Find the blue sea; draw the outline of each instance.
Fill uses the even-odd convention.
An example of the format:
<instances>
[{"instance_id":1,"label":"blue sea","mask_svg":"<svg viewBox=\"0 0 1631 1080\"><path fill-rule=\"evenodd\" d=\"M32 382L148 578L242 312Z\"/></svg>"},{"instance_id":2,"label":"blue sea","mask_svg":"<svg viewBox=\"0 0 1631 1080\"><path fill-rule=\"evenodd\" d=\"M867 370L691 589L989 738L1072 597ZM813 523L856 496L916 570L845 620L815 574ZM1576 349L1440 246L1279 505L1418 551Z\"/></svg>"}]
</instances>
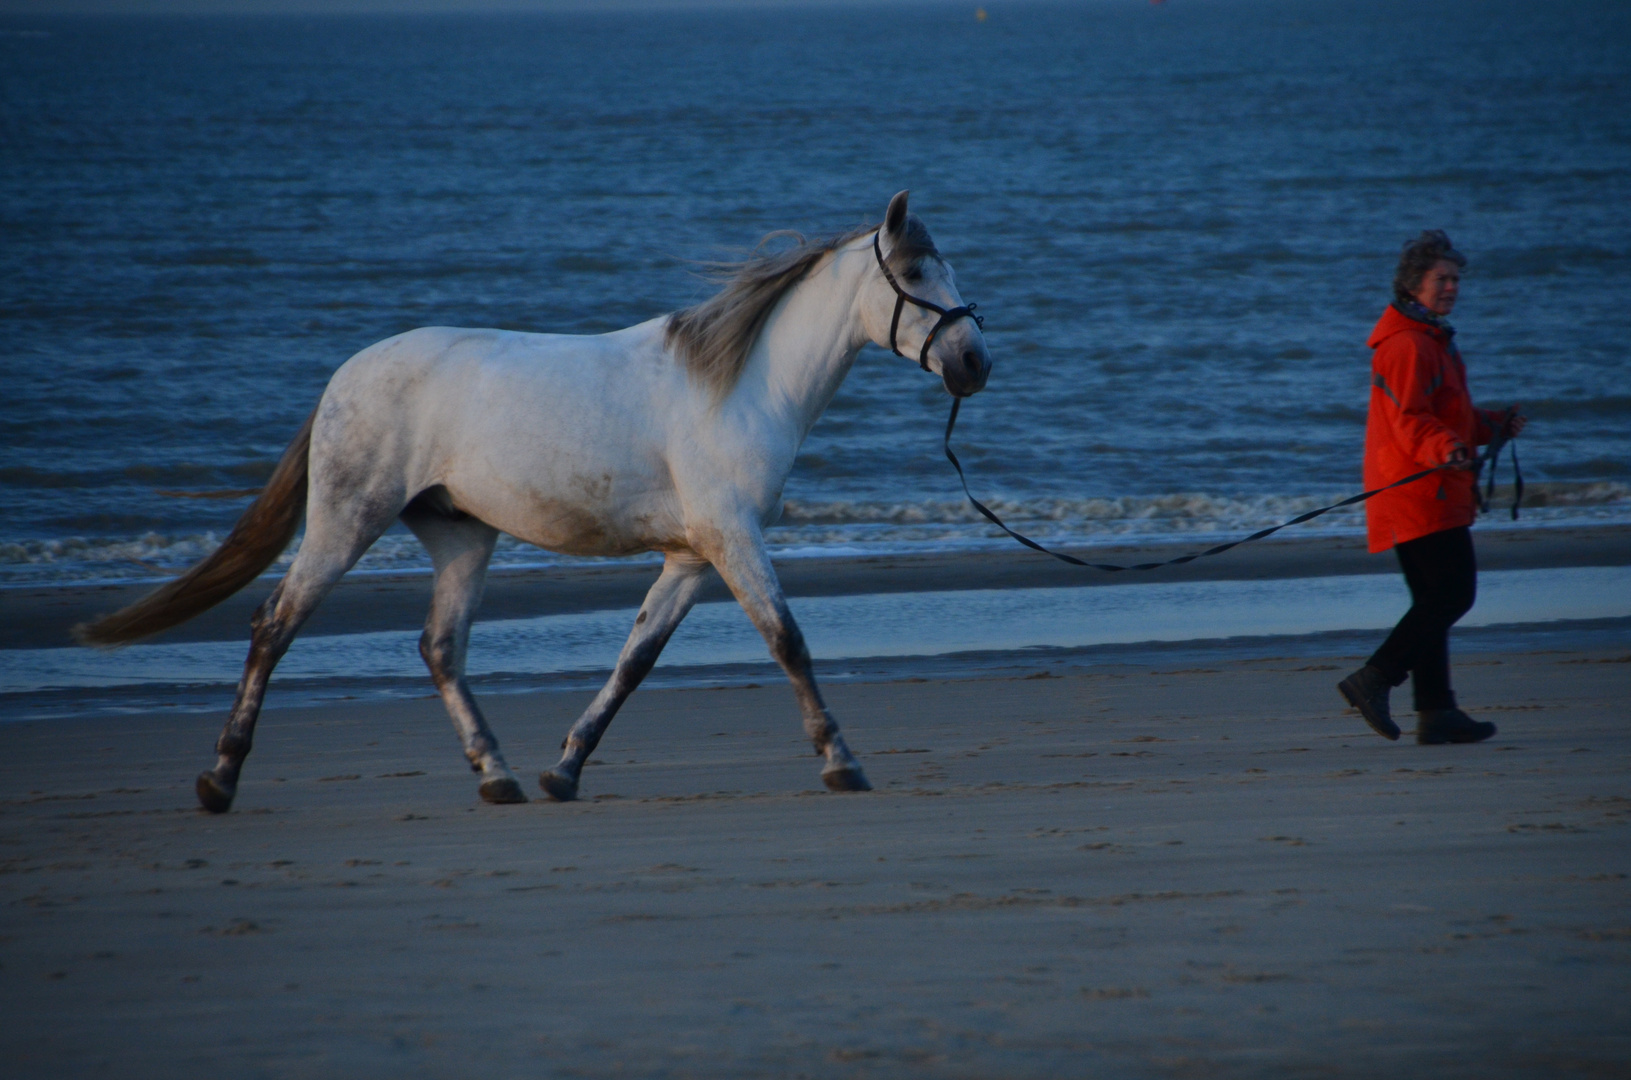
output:
<instances>
[{"instance_id":1,"label":"blue sea","mask_svg":"<svg viewBox=\"0 0 1631 1080\"><path fill-rule=\"evenodd\" d=\"M1615 2L1240 0L1026 4L985 0L983 21L972 2L496 15L0 18L0 584L145 579L190 564L226 533L342 361L379 338L432 323L596 334L707 296L698 262L741 253L775 228L825 235L874 219L903 187L982 312L996 365L988 389L964 409L957 444L978 495L1039 538L1080 543L1171 537L1200 540L1256 528L1358 490L1368 379L1367 334L1384 307L1398 247L1421 228L1444 227L1471 258L1454 321L1482 404L1522 403L1535 421L1521 442L1531 523L1631 522L1631 7ZM773 542L783 552L862 552L1008 544L968 509L938 446L949 399L916 365L870 348L802 451ZM362 566L414 570L427 563L410 536L389 534ZM498 565L549 563L549 554L506 542ZM1359 514L1324 517L1307 529L1358 531Z\"/></svg>"}]
</instances>

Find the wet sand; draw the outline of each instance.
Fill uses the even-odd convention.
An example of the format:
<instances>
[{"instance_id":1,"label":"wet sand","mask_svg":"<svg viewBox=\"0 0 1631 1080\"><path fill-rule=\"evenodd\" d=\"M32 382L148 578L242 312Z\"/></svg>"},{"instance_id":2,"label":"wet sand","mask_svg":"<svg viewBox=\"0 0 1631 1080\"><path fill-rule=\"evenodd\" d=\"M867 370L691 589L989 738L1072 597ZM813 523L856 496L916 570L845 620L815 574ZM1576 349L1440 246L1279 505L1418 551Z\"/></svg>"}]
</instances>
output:
<instances>
[{"instance_id":1,"label":"wet sand","mask_svg":"<svg viewBox=\"0 0 1631 1080\"><path fill-rule=\"evenodd\" d=\"M632 699L586 773L582 803L483 807L437 700L269 709L234 813L212 818L194 809L191 779L207 763L219 716L165 715L0 725L0 1056L8 1076L266 1076L900 1077L1625 1076L1631 1069L1631 649L1480 655L1457 666L1463 704L1503 730L1480 747L1419 747L1372 736L1331 689L1350 661L1235 660L1192 671L1108 665L1062 678L941 679L830 686L831 702L878 790L858 796L822 792L786 686L644 691ZM550 693L488 698L494 728L529 787L588 694Z\"/></svg>"},{"instance_id":2,"label":"wet sand","mask_svg":"<svg viewBox=\"0 0 1631 1080\"><path fill-rule=\"evenodd\" d=\"M981 589L1040 588L1215 580L1259 580L1373 573L1398 574L1392 553L1368 554L1362 537L1300 536L1293 532L1190 564L1149 572L1110 574L1073 567L1013 545L980 552L777 559L777 569L787 595L799 597ZM659 573L658 564L604 563L541 570L495 571L490 576L478 619L510 619L618 608L635 609ZM141 584L34 586L0 589L0 649L71 646L70 627L134 601L167 578ZM1480 529L1475 532L1480 568L1488 570L1631 564L1631 528L1610 525L1519 529ZM418 629L425 619L430 593L429 575L352 574L342 580L302 631L308 635ZM158 642L246 640L250 614L272 589L266 578L189 623L151 639ZM1204 543L1178 542L1156 545L1064 549L1080 557L1115 564L1161 561L1206 548ZM727 590L715 576L702 601L729 599Z\"/></svg>"}]
</instances>

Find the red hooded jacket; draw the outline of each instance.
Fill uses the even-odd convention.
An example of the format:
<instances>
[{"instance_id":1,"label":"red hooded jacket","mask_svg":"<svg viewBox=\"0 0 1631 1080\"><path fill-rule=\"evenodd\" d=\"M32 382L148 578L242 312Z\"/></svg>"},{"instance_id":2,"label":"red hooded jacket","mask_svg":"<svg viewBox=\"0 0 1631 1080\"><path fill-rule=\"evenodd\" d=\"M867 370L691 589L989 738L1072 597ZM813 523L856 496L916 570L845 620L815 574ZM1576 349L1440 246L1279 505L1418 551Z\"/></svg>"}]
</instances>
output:
<instances>
[{"instance_id":1,"label":"red hooded jacket","mask_svg":"<svg viewBox=\"0 0 1631 1080\"><path fill-rule=\"evenodd\" d=\"M1411 318L1390 304L1374 329L1367 345L1374 350L1364 461L1364 483L1367 490L1382 487L1409 475L1445 463L1457 447L1468 449L1488 442L1500 415L1473 407L1467 387L1465 368L1448 330ZM1475 474L1465 470L1447 470L1373 497L1366 503L1369 550L1376 553L1437 531L1471 524L1476 514Z\"/></svg>"}]
</instances>

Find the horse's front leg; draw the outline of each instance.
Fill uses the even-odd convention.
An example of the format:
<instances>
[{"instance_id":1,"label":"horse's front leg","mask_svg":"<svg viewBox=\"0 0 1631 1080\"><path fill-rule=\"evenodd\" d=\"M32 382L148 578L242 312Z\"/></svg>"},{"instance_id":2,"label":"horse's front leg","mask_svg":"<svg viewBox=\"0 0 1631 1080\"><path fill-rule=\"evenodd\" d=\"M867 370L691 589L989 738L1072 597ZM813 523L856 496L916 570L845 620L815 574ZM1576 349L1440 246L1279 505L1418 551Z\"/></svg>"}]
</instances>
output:
<instances>
[{"instance_id":1,"label":"horse's front leg","mask_svg":"<svg viewBox=\"0 0 1631 1080\"><path fill-rule=\"evenodd\" d=\"M708 563L697 556L670 554L665 560L663 571L648 593L610 679L574 725L563 743L563 754L556 766L540 774L540 785L551 798L562 802L576 798L581 770L622 704L651 670L673 632L694 605L706 578Z\"/></svg>"},{"instance_id":2,"label":"horse's front leg","mask_svg":"<svg viewBox=\"0 0 1631 1080\"><path fill-rule=\"evenodd\" d=\"M821 779L833 791L871 791L871 785L846 744L816 685L810 654L800 630L791 613L760 534L755 530L728 539L716 566L749 617L764 637L771 653L791 681L801 709L804 726L817 754L826 757Z\"/></svg>"}]
</instances>

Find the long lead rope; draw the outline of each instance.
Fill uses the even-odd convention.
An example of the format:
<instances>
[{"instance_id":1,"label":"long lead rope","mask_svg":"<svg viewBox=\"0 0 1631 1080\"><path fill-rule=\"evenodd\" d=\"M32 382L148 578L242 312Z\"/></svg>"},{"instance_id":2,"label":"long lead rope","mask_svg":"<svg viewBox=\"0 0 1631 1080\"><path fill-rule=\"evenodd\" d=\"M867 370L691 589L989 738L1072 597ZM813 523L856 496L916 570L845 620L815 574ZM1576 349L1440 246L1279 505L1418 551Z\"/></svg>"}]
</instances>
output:
<instances>
[{"instance_id":1,"label":"long lead rope","mask_svg":"<svg viewBox=\"0 0 1631 1080\"><path fill-rule=\"evenodd\" d=\"M1281 524L1261 530L1245 537L1198 552L1159 562L1140 563L1128 566L1090 562L1050 549L1010 528L993 511L972 496L963 468L949 443L959 412L962 398L954 398L944 437L944 453L956 471L969 501L979 513L1018 542L1032 549L1072 565L1108 572L1147 571L1166 566L1184 564L1200 558L1221 554L1237 546L1264 538L1284 528L1304 523L1331 511L1364 502L1383 492L1407 485L1447 469L1450 465L1442 465L1419 472L1378 489L1363 492L1326 507L1307 512ZM1509 441L1503 424L1495 433L1485 453L1477 459L1476 469L1481 470L1487 464L1490 468L1487 492L1479 496L1480 508L1486 510L1494 487L1495 462L1501 449ZM1514 444L1511 456L1515 475L1515 499L1511 510L1513 519L1517 519L1523 488ZM1474 493L1478 495L1475 471Z\"/></svg>"}]
</instances>

